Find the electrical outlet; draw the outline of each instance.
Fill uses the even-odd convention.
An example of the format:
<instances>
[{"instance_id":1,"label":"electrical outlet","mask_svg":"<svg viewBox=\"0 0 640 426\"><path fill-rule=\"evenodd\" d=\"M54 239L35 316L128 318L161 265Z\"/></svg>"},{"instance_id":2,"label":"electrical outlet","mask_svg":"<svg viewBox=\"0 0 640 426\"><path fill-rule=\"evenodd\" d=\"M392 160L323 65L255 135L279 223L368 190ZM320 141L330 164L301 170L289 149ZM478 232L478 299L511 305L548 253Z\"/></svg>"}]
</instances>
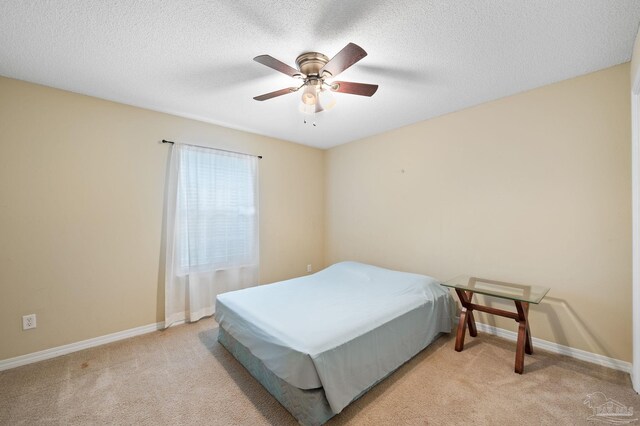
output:
<instances>
[{"instance_id":1,"label":"electrical outlet","mask_svg":"<svg viewBox=\"0 0 640 426\"><path fill-rule=\"evenodd\" d=\"M307 267L307 272L312 272L312 264L308 264Z\"/></svg>"},{"instance_id":2,"label":"electrical outlet","mask_svg":"<svg viewBox=\"0 0 640 426\"><path fill-rule=\"evenodd\" d=\"M36 314L30 314L22 317L23 326L23 330L25 330L29 329L36 328Z\"/></svg>"}]
</instances>

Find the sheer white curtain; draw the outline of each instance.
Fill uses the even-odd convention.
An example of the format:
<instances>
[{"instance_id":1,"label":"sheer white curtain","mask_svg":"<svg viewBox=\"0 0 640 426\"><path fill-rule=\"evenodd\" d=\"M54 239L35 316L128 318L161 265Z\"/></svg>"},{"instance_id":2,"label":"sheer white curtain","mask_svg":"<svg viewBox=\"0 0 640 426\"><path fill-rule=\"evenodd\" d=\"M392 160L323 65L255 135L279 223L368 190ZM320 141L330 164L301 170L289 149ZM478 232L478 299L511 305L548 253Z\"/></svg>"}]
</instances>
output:
<instances>
[{"instance_id":1,"label":"sheer white curtain","mask_svg":"<svg viewBox=\"0 0 640 426\"><path fill-rule=\"evenodd\" d=\"M216 296L222 292L258 285L259 258L258 223L258 157L175 143L171 152L167 206L165 298L165 328L178 321L194 321L214 313Z\"/></svg>"}]
</instances>

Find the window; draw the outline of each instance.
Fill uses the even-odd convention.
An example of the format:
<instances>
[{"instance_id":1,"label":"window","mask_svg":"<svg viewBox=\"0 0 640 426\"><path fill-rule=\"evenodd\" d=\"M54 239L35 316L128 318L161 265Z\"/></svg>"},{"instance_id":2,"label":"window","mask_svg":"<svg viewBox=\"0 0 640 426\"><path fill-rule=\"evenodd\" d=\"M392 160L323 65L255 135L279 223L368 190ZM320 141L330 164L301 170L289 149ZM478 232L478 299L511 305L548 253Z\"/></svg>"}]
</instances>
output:
<instances>
[{"instance_id":1,"label":"window","mask_svg":"<svg viewBox=\"0 0 640 426\"><path fill-rule=\"evenodd\" d=\"M257 157L192 146L183 146L180 154L177 199L177 244L178 274L182 275L191 272L211 271L253 265L257 264L258 219L257 202Z\"/></svg>"}]
</instances>

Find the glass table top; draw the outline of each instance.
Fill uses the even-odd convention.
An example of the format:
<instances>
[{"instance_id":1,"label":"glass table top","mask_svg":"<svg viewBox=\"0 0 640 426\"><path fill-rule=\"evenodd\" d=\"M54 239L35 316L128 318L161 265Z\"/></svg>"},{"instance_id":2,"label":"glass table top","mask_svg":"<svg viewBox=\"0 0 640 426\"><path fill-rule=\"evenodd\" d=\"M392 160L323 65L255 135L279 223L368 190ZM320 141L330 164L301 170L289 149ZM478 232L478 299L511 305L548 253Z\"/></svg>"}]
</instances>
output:
<instances>
[{"instance_id":1,"label":"glass table top","mask_svg":"<svg viewBox=\"0 0 640 426\"><path fill-rule=\"evenodd\" d=\"M441 285L452 288L502 298L537 304L541 301L550 289L545 287L529 285L523 285L497 281L474 277L467 275L461 275L445 282Z\"/></svg>"}]
</instances>

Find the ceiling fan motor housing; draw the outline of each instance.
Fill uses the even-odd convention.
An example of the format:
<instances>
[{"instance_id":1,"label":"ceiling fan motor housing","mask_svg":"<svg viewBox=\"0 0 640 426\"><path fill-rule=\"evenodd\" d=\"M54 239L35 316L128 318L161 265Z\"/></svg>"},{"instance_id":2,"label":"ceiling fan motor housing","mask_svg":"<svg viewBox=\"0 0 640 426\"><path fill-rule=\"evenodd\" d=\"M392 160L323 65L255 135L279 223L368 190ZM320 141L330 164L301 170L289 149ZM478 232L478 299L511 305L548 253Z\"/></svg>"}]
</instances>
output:
<instances>
[{"instance_id":1,"label":"ceiling fan motor housing","mask_svg":"<svg viewBox=\"0 0 640 426\"><path fill-rule=\"evenodd\" d=\"M296 63L300 71L307 76L312 76L319 77L319 71L329 62L329 58L325 55L317 52L308 52L302 54L296 58Z\"/></svg>"}]
</instances>

